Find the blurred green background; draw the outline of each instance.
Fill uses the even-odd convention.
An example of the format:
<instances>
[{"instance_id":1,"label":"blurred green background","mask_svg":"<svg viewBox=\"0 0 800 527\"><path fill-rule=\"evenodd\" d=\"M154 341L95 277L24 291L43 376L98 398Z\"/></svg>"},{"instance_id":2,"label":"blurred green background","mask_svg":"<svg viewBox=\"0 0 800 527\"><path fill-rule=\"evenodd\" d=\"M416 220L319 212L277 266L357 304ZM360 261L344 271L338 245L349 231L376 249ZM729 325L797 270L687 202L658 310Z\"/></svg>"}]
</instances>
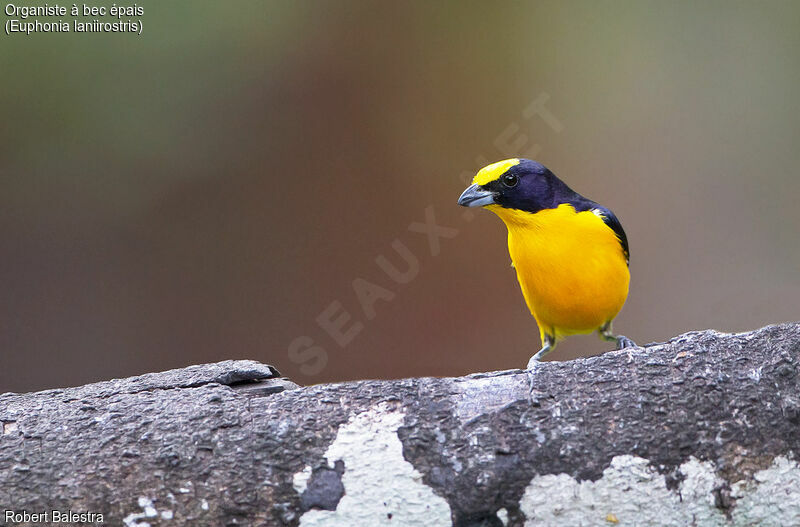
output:
<instances>
[{"instance_id":1,"label":"blurred green background","mask_svg":"<svg viewBox=\"0 0 800 527\"><path fill-rule=\"evenodd\" d=\"M623 222L631 244L632 293L614 327L642 344L694 329L747 330L769 323L800 319L800 179L800 2L237 2L144 2L143 34L0 34L0 101L0 393L63 386L230 358L250 358L272 364L302 384L361 378L443 375L522 367L539 345L537 328L524 303L507 255L505 227L493 214L478 210L469 221L455 203L466 181L483 163L530 152L578 191L613 209ZM418 275L404 285L393 282L374 261L382 254L402 270L404 262L391 246L398 239L418 261ZM589 335L568 340L550 357L557 360L603 352L611 346ZM426 209L451 230L434 257L425 234L408 230L412 222L425 222ZM334 319L346 310L352 338L342 347L316 320L334 301ZM383 287L368 320L352 288L357 278ZM522 112L540 97L555 121Z\"/></svg>"}]
</instances>

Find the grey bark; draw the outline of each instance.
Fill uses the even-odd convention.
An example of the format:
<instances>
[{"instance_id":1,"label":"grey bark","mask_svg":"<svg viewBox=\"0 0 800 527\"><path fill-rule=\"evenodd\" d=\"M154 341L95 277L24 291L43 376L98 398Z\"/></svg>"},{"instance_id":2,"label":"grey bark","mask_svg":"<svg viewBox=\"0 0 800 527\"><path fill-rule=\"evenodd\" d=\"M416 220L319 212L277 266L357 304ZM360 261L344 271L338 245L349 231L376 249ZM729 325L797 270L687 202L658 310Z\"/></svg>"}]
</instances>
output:
<instances>
[{"instance_id":1,"label":"grey bark","mask_svg":"<svg viewBox=\"0 0 800 527\"><path fill-rule=\"evenodd\" d=\"M535 375L536 397L529 397L527 373L519 370L479 374L461 378L421 378L387 381L359 381L300 388L268 366L251 361L227 361L72 388L0 396L0 507L17 511L90 511L103 514L106 525L298 525L311 519L312 511L336 511L345 496L359 491L347 485L347 472L360 469L344 460L324 457L340 430L357 416L377 407L402 412L402 424L396 431L404 461L421 475L421 483L448 504L453 525L537 525L520 502L535 477L563 474L583 483L600 482L616 456L630 455L645 459L671 492L681 493L685 462L693 458L713 465L718 482L710 499L727 522L749 524L736 516L737 496L730 486L752 479L779 456L790 458L800 451L800 324L782 324L735 336L711 331L687 333L664 343L565 362L544 362ZM787 510L786 496L776 494L765 510ZM399 507L388 512L385 519L400 524L405 512ZM298 488L296 478L304 469L310 473L305 485ZM626 523L623 517L603 515L604 521Z\"/></svg>"}]
</instances>

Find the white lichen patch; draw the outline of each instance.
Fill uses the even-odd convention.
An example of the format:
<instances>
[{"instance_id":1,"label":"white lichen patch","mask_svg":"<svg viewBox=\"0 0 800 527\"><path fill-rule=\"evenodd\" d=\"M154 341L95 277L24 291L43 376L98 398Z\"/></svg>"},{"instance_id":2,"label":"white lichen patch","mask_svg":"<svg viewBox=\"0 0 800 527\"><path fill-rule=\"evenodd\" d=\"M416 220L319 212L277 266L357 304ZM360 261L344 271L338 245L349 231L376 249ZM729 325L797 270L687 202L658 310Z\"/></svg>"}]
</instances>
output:
<instances>
[{"instance_id":1,"label":"white lichen patch","mask_svg":"<svg viewBox=\"0 0 800 527\"><path fill-rule=\"evenodd\" d=\"M488 376L483 377L459 379L453 383L454 390L457 394L455 412L459 419L464 423L493 411L499 410L508 405L521 400L526 400L528 396L527 378L519 375L514 382L509 382L507 376Z\"/></svg>"},{"instance_id":2,"label":"white lichen patch","mask_svg":"<svg viewBox=\"0 0 800 527\"><path fill-rule=\"evenodd\" d=\"M158 516L158 512L154 505L154 501L146 497L139 497L137 503L142 512L132 513L123 518L123 522L126 527L150 527L150 523L142 520L149 518L154 518Z\"/></svg>"},{"instance_id":3,"label":"white lichen patch","mask_svg":"<svg viewBox=\"0 0 800 527\"><path fill-rule=\"evenodd\" d=\"M18 426L17 422L13 421L11 422L4 422L2 428L3 435L6 435L14 433L18 431Z\"/></svg>"},{"instance_id":4,"label":"white lichen patch","mask_svg":"<svg viewBox=\"0 0 800 527\"><path fill-rule=\"evenodd\" d=\"M398 428L402 425L404 414L382 404L355 416L339 428L336 438L326 451L325 456L330 467L334 468L336 461L343 460L345 469L342 478L345 493L339 502L335 511L311 510L301 516L300 525L316 527L350 525L435 526L451 525L449 504L429 487L423 483L421 474L403 457L402 446L397 434ZM308 467L294 476L295 486L302 488L308 481L303 474L312 470Z\"/></svg>"},{"instance_id":5,"label":"white lichen patch","mask_svg":"<svg viewBox=\"0 0 800 527\"><path fill-rule=\"evenodd\" d=\"M664 477L650 467L648 460L633 456L616 456L599 480L579 482L565 474L540 476L535 478L526 489L520 504L527 519L526 525L568 525L581 526L608 525L607 518L612 513L619 521L619 525L637 525L684 526L693 524L711 526L724 524L717 520L725 519L714 506L713 488L717 482L712 467L693 460L685 464L688 485L682 501L678 494L667 489Z\"/></svg>"},{"instance_id":6,"label":"white lichen patch","mask_svg":"<svg viewBox=\"0 0 800 527\"><path fill-rule=\"evenodd\" d=\"M293 485L296 491L301 494L306 490L308 482L312 475L312 469L310 466L306 465L304 469L300 472L296 473L293 477Z\"/></svg>"},{"instance_id":7,"label":"white lichen patch","mask_svg":"<svg viewBox=\"0 0 800 527\"><path fill-rule=\"evenodd\" d=\"M508 513L506 509L502 508L497 511L497 516L500 520L501 522L504 526L508 525Z\"/></svg>"},{"instance_id":8,"label":"white lichen patch","mask_svg":"<svg viewBox=\"0 0 800 527\"><path fill-rule=\"evenodd\" d=\"M796 462L783 457L776 457L770 467L755 473L752 480L738 482L731 486L731 496L737 499L734 514L738 525L779 526L800 525L800 465Z\"/></svg>"},{"instance_id":9,"label":"white lichen patch","mask_svg":"<svg viewBox=\"0 0 800 527\"><path fill-rule=\"evenodd\" d=\"M653 525L682 527L687 525L718 526L775 526L800 525L800 466L781 457L776 458L770 468L758 473L752 481L738 483L732 486L732 497L737 498L729 519L715 504L714 490L723 483L715 473L713 464L690 459L679 468L685 477L675 492L667 488L665 478L649 465L646 459L626 455L615 457L599 480L579 482L566 474L537 476L526 489L520 504L528 526L609 526L608 518L614 518L619 526Z\"/></svg>"}]
</instances>

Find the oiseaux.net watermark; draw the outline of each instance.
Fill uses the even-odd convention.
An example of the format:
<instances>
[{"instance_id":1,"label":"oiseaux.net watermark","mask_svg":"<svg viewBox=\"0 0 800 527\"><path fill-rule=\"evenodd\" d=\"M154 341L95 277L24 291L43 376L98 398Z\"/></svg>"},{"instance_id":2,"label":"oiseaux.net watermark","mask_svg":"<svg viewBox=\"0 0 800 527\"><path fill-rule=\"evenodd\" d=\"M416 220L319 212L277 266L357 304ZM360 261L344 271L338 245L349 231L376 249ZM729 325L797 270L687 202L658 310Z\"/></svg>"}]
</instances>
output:
<instances>
[{"instance_id":1,"label":"oiseaux.net watermark","mask_svg":"<svg viewBox=\"0 0 800 527\"><path fill-rule=\"evenodd\" d=\"M365 328L365 324L377 317L376 305L379 301L390 302L397 296L396 289L413 281L419 274L421 267L419 258L399 236L390 242L391 253L378 255L374 260L375 265L385 274L390 282L380 285L357 276L351 283L352 292L361 309L361 314L354 314L346 309L340 300L333 300L315 317L315 322L329 340L339 348L343 349L350 345ZM310 376L317 375L326 367L329 357L327 349L317 340L306 334L295 338L288 344L288 358L299 367L302 374ZM541 146L528 138L518 121L513 121L498 134L493 144L501 156L535 158L541 153ZM406 231L426 237L430 256L435 257L441 253L441 239L453 239L461 231L456 227L437 224L434 205L429 205L423 210L424 220L412 221ZM521 111L522 119L526 121L538 116L554 133L561 133L566 126L546 107L551 95L543 91ZM476 170L492 162L486 156L480 155L475 158L477 169L472 171L464 170L458 176L461 183L470 184ZM471 209L465 209L461 216L464 221L471 221L475 215Z\"/></svg>"}]
</instances>

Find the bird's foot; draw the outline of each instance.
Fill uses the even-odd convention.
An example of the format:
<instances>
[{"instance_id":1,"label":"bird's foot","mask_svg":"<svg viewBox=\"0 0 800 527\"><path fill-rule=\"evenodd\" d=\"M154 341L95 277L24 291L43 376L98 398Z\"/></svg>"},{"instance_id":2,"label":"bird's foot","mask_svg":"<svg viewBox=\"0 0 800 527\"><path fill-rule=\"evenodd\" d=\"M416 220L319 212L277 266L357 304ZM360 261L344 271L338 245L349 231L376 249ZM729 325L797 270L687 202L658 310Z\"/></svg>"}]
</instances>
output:
<instances>
[{"instance_id":1,"label":"bird's foot","mask_svg":"<svg viewBox=\"0 0 800 527\"><path fill-rule=\"evenodd\" d=\"M555 338L547 335L543 339L543 347L529 359L527 366L527 372L529 387L529 400L533 406L540 406L539 398L543 395L536 387L535 379L537 371L541 364L541 359L555 347Z\"/></svg>"},{"instance_id":2,"label":"bird's foot","mask_svg":"<svg viewBox=\"0 0 800 527\"><path fill-rule=\"evenodd\" d=\"M529 373L533 370L535 370L540 363L539 353L537 353L530 358L527 364L526 369Z\"/></svg>"},{"instance_id":3,"label":"bird's foot","mask_svg":"<svg viewBox=\"0 0 800 527\"><path fill-rule=\"evenodd\" d=\"M528 399L531 406L541 406L541 399L545 394L537 389L536 388L536 381L535 383L536 371L534 370L527 370L528 384Z\"/></svg>"},{"instance_id":4,"label":"bird's foot","mask_svg":"<svg viewBox=\"0 0 800 527\"><path fill-rule=\"evenodd\" d=\"M635 347L637 346L635 342L629 338L622 335L616 336L617 344L617 350L621 350L630 347Z\"/></svg>"},{"instance_id":5,"label":"bird's foot","mask_svg":"<svg viewBox=\"0 0 800 527\"><path fill-rule=\"evenodd\" d=\"M536 379L538 370L541 366L541 362L534 355L528 363L526 372L528 383L528 397L529 401L532 406L541 406L541 399L547 395L545 393L537 389Z\"/></svg>"}]
</instances>

